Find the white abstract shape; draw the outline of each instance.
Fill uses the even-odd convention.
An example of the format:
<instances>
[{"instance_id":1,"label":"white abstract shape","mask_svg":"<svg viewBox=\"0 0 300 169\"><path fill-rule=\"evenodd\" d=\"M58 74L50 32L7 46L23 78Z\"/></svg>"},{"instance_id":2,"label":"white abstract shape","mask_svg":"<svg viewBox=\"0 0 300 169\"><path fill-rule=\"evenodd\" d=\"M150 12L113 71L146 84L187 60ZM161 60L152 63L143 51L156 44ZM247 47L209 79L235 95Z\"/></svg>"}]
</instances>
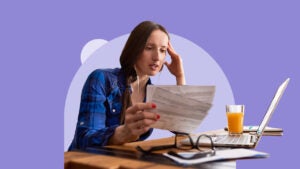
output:
<instances>
[{"instance_id":1,"label":"white abstract shape","mask_svg":"<svg viewBox=\"0 0 300 169\"><path fill-rule=\"evenodd\" d=\"M188 85L216 85L216 92L212 107L207 116L198 128L196 132L211 130L222 128L226 125L225 104L234 104L234 97L229 83L223 71L216 61L206 52L202 48L190 41L177 35L170 34L172 43L176 52L180 54L182 58L186 75L186 80ZM80 67L76 73L70 85L66 99L64 114L64 150L67 150L74 136L80 104L80 99L82 88L89 74L94 70L100 68L111 68L120 67L119 58L129 34L125 34L110 41L105 45L96 49ZM151 77L152 83L159 85L166 84L176 84L175 78L168 71L165 66L160 73L154 77ZM153 139L171 136L173 134L165 130L155 129L148 139ZM170 57L168 56L167 60L169 61Z\"/></svg>"},{"instance_id":2,"label":"white abstract shape","mask_svg":"<svg viewBox=\"0 0 300 169\"><path fill-rule=\"evenodd\" d=\"M107 41L103 39L94 39L92 40L87 43L86 44L82 49L81 54L81 63L83 64L95 51L108 42L109 41Z\"/></svg>"}]
</instances>

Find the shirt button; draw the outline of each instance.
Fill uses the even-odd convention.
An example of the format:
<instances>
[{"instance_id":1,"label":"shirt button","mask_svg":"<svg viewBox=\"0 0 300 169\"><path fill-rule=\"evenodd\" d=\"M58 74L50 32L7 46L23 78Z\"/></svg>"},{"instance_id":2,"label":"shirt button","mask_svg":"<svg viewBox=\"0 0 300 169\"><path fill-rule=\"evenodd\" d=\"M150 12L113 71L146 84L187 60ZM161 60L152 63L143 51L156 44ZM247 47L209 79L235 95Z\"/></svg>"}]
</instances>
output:
<instances>
[{"instance_id":1,"label":"shirt button","mask_svg":"<svg viewBox=\"0 0 300 169\"><path fill-rule=\"evenodd\" d=\"M112 109L112 112L116 112L116 110L114 109Z\"/></svg>"},{"instance_id":2,"label":"shirt button","mask_svg":"<svg viewBox=\"0 0 300 169\"><path fill-rule=\"evenodd\" d=\"M84 125L84 122L80 122L80 125Z\"/></svg>"}]
</instances>

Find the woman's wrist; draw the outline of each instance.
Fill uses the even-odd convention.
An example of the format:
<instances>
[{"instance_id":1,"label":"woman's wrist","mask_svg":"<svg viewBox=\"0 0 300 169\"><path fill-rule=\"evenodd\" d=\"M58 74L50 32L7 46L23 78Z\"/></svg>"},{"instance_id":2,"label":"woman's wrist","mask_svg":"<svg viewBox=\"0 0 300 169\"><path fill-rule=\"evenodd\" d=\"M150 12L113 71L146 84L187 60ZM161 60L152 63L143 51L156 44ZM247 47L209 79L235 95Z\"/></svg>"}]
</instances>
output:
<instances>
[{"instance_id":1,"label":"woman's wrist","mask_svg":"<svg viewBox=\"0 0 300 169\"><path fill-rule=\"evenodd\" d=\"M177 85L185 85L186 84L185 77L183 76L179 76L181 77L176 77L176 79Z\"/></svg>"},{"instance_id":2,"label":"woman's wrist","mask_svg":"<svg viewBox=\"0 0 300 169\"><path fill-rule=\"evenodd\" d=\"M110 139L109 138L108 144L111 145L119 145L123 144L127 142L126 140L126 136L123 136L125 132L124 129L124 125L121 125L116 128L114 133Z\"/></svg>"},{"instance_id":3,"label":"woman's wrist","mask_svg":"<svg viewBox=\"0 0 300 169\"><path fill-rule=\"evenodd\" d=\"M109 140L108 144L111 145L121 145L125 143L137 140L137 138L135 139L132 138L129 131L127 130L126 129L124 125L119 125L121 126L118 126L115 130L114 134L112 136Z\"/></svg>"}]
</instances>

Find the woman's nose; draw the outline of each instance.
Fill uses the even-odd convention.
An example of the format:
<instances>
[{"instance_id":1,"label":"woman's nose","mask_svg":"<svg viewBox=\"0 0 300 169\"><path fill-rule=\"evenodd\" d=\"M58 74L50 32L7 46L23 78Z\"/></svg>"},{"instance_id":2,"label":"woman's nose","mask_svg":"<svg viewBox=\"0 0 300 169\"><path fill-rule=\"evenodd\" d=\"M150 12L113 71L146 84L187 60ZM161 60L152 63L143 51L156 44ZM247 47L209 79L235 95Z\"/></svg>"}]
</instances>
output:
<instances>
[{"instance_id":1,"label":"woman's nose","mask_svg":"<svg viewBox=\"0 0 300 169\"><path fill-rule=\"evenodd\" d=\"M153 52L152 59L152 60L156 61L160 60L161 54L159 51L160 50L155 50L155 52Z\"/></svg>"}]
</instances>

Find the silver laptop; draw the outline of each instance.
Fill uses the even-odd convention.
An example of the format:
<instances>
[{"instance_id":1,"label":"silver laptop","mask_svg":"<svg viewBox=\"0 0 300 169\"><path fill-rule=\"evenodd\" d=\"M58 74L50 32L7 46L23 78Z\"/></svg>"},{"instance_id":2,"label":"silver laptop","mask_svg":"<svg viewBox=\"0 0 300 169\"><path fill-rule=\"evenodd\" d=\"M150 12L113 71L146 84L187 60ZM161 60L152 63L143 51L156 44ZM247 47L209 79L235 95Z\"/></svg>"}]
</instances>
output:
<instances>
[{"instance_id":1,"label":"silver laptop","mask_svg":"<svg viewBox=\"0 0 300 169\"><path fill-rule=\"evenodd\" d=\"M255 148L260 140L263 134L265 129L269 122L271 117L281 98L288 84L290 79L288 77L279 87L271 103L268 108L262 121L256 132L250 133L244 133L241 135L234 136L226 134L227 135L214 135L213 134L212 139L214 143L214 146L223 147L238 147ZM208 139L203 139L203 141L201 137L200 143L198 144L206 146L210 146L210 140ZM185 139L187 140L182 140L182 144L190 144L189 140ZM194 136L192 141L196 142L197 138L198 137Z\"/></svg>"}]
</instances>

